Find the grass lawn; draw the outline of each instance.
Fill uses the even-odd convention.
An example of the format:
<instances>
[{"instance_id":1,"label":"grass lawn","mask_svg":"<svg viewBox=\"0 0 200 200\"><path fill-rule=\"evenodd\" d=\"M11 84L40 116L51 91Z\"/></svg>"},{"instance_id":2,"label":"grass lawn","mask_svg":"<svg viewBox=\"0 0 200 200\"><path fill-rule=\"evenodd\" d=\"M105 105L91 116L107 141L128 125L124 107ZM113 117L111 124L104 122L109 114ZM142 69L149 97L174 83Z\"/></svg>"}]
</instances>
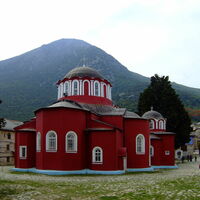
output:
<instances>
[{"instance_id":1,"label":"grass lawn","mask_svg":"<svg viewBox=\"0 0 200 200\"><path fill-rule=\"evenodd\" d=\"M194 163L185 163L179 165L179 169L169 170L162 170L151 173L131 173L123 175L101 176L103 175L93 176L85 175L63 176L52 176L27 173L10 172L8 167L0 167L0 199L9 200L44 200L48 199L49 200L92 199L108 200L112 199L114 200L121 199L148 200L155 199L162 200L166 199L194 200L200 199L200 169L198 168L199 162Z\"/></svg>"}]
</instances>

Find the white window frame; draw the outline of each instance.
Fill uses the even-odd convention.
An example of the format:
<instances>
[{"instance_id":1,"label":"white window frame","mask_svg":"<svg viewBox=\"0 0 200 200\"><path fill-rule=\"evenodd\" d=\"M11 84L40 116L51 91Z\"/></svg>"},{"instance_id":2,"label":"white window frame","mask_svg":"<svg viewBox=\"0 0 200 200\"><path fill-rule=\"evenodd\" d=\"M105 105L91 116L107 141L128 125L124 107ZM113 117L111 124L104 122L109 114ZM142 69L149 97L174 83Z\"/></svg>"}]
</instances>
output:
<instances>
[{"instance_id":1,"label":"white window frame","mask_svg":"<svg viewBox=\"0 0 200 200\"><path fill-rule=\"evenodd\" d=\"M107 86L103 81L101 84L101 97L106 97L106 94ZM105 96L104 94L105 91Z\"/></svg>"},{"instance_id":2,"label":"white window frame","mask_svg":"<svg viewBox=\"0 0 200 200\"><path fill-rule=\"evenodd\" d=\"M101 95L100 92L100 85L99 81L94 81L94 96L100 96ZM96 89L96 85L97 83L97 87Z\"/></svg>"},{"instance_id":3,"label":"white window frame","mask_svg":"<svg viewBox=\"0 0 200 200\"><path fill-rule=\"evenodd\" d=\"M64 84L64 95L67 96L69 95L69 82L67 80Z\"/></svg>"},{"instance_id":4,"label":"white window frame","mask_svg":"<svg viewBox=\"0 0 200 200\"><path fill-rule=\"evenodd\" d=\"M165 150L165 155L168 155L166 156L170 155L170 151L169 150Z\"/></svg>"},{"instance_id":5,"label":"white window frame","mask_svg":"<svg viewBox=\"0 0 200 200\"><path fill-rule=\"evenodd\" d=\"M149 123L149 127L151 130L154 129L155 125L155 123L153 119L150 119Z\"/></svg>"},{"instance_id":6,"label":"white window frame","mask_svg":"<svg viewBox=\"0 0 200 200\"><path fill-rule=\"evenodd\" d=\"M145 138L143 134L138 134L136 137L136 154L145 154ZM141 144L138 143L140 142L138 140L141 138L142 139L141 142ZM139 146L140 145L141 145L141 147Z\"/></svg>"},{"instance_id":7,"label":"white window frame","mask_svg":"<svg viewBox=\"0 0 200 200\"><path fill-rule=\"evenodd\" d=\"M46 135L46 152L57 152L57 133L56 132L51 130L52 131L48 131ZM50 141L49 135L52 133L56 134L55 135L55 147L54 148L50 148L50 143L49 139Z\"/></svg>"},{"instance_id":8,"label":"white window frame","mask_svg":"<svg viewBox=\"0 0 200 200\"><path fill-rule=\"evenodd\" d=\"M64 83L62 83L64 82L60 83L60 97L61 99L64 95L63 96L64 90Z\"/></svg>"},{"instance_id":9,"label":"white window frame","mask_svg":"<svg viewBox=\"0 0 200 200\"><path fill-rule=\"evenodd\" d=\"M41 152L41 133L39 132L37 132L36 139L36 150L37 152Z\"/></svg>"},{"instance_id":10,"label":"white window frame","mask_svg":"<svg viewBox=\"0 0 200 200\"><path fill-rule=\"evenodd\" d=\"M72 95L80 95L79 94L79 81L77 80L73 80L72 83ZM77 93L75 94L75 83L77 83Z\"/></svg>"},{"instance_id":11,"label":"white window frame","mask_svg":"<svg viewBox=\"0 0 200 200\"><path fill-rule=\"evenodd\" d=\"M58 95L57 97L59 100L60 96L60 85L58 85Z\"/></svg>"},{"instance_id":12,"label":"white window frame","mask_svg":"<svg viewBox=\"0 0 200 200\"><path fill-rule=\"evenodd\" d=\"M19 155L20 159L27 159L27 146L19 146ZM24 153L23 151L24 149ZM23 156L23 154L24 154L24 155Z\"/></svg>"},{"instance_id":13,"label":"white window frame","mask_svg":"<svg viewBox=\"0 0 200 200\"><path fill-rule=\"evenodd\" d=\"M159 124L159 129L164 129L164 124L163 120L161 120L157 123Z\"/></svg>"},{"instance_id":14,"label":"white window frame","mask_svg":"<svg viewBox=\"0 0 200 200\"><path fill-rule=\"evenodd\" d=\"M85 83L88 83L88 96L92 95L91 94L91 90L90 81L88 80L84 80L83 83L83 90L82 94L85 95L86 95L85 92Z\"/></svg>"},{"instance_id":15,"label":"white window frame","mask_svg":"<svg viewBox=\"0 0 200 200\"><path fill-rule=\"evenodd\" d=\"M92 163L95 164L103 164L103 151L101 147L97 146L93 148L92 153ZM99 152L96 151L99 150ZM96 154L99 153L99 155ZM97 158L98 155L98 160Z\"/></svg>"},{"instance_id":16,"label":"white window frame","mask_svg":"<svg viewBox=\"0 0 200 200\"><path fill-rule=\"evenodd\" d=\"M107 98L111 100L112 100L112 91L111 93L112 89L110 85L107 85Z\"/></svg>"},{"instance_id":17,"label":"white window frame","mask_svg":"<svg viewBox=\"0 0 200 200\"><path fill-rule=\"evenodd\" d=\"M67 132L67 133L65 137L65 149L66 153L77 153L78 149L78 139L77 135L74 131L71 131ZM71 150L68 145L69 145L68 140L69 140L68 136L70 135L73 135L73 139L72 144L73 148Z\"/></svg>"}]
</instances>

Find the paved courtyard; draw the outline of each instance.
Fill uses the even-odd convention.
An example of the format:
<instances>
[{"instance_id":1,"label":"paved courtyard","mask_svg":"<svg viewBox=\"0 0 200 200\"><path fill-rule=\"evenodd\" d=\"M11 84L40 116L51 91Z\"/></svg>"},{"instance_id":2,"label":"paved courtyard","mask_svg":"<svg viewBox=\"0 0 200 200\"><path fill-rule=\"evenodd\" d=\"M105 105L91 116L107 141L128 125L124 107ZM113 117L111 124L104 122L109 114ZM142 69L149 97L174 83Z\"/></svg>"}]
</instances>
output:
<instances>
[{"instance_id":1,"label":"paved courtyard","mask_svg":"<svg viewBox=\"0 0 200 200\"><path fill-rule=\"evenodd\" d=\"M134 199L160 199L188 199L200 199L200 186L199 182L200 174L199 163L200 165L200 158L195 162L187 162L178 164L179 168L178 169L164 170L160 170L155 172L143 173L131 173L123 175L106 175L108 176L100 175L84 175L62 176L52 176L28 173L16 173L10 172L11 167L0 167L0 181L5 181L5 183L11 181L9 188L15 187L17 193L9 196L9 198L0 198L1 199L23 199L27 200L46 199L50 200L57 199ZM0 189L5 186L0 184Z\"/></svg>"}]
</instances>

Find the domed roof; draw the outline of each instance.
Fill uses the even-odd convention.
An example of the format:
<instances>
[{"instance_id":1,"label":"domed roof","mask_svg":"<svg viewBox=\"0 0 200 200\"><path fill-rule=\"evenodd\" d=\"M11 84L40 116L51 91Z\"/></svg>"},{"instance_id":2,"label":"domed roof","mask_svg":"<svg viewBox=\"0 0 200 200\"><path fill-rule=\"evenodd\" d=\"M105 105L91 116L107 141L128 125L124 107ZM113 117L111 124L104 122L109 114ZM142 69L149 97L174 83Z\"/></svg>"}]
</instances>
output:
<instances>
[{"instance_id":1,"label":"domed roof","mask_svg":"<svg viewBox=\"0 0 200 200\"><path fill-rule=\"evenodd\" d=\"M98 71L92 68L83 66L84 67L78 67L73 69L66 74L64 78L82 77L90 77L104 79Z\"/></svg>"},{"instance_id":2,"label":"domed roof","mask_svg":"<svg viewBox=\"0 0 200 200\"><path fill-rule=\"evenodd\" d=\"M133 112L127 111L126 111L125 115L123 116L126 118L142 118L137 114Z\"/></svg>"},{"instance_id":3,"label":"domed roof","mask_svg":"<svg viewBox=\"0 0 200 200\"><path fill-rule=\"evenodd\" d=\"M151 118L156 119L163 119L163 117L159 112L152 110L145 112L142 117L144 118L151 119Z\"/></svg>"}]
</instances>

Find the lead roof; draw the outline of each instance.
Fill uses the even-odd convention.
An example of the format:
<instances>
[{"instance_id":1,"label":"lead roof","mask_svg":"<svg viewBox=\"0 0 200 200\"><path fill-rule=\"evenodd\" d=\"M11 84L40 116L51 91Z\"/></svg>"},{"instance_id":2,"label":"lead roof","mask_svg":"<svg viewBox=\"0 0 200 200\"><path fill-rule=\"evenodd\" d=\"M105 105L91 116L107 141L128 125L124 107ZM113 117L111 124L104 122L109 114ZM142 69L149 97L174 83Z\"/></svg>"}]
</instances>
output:
<instances>
[{"instance_id":1,"label":"lead roof","mask_svg":"<svg viewBox=\"0 0 200 200\"><path fill-rule=\"evenodd\" d=\"M97 78L104 79L102 75L96 70L92 68L83 66L84 67L78 67L73 69L66 74L64 78L82 77L86 77Z\"/></svg>"}]
</instances>

